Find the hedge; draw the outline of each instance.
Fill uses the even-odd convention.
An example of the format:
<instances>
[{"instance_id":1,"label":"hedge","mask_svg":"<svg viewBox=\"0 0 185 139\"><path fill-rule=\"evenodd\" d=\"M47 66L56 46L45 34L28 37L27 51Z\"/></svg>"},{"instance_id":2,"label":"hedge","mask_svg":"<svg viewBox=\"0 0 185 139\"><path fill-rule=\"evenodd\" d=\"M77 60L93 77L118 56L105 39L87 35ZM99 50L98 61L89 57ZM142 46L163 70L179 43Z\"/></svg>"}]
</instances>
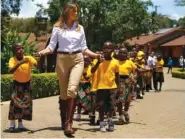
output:
<instances>
[{"instance_id":1,"label":"hedge","mask_svg":"<svg viewBox=\"0 0 185 139\"><path fill-rule=\"evenodd\" d=\"M59 89L58 82L57 78L56 73L44 73L40 74L33 74L32 77L31 82L32 90L31 94L33 99L47 97L57 95L59 94ZM10 97L13 91L12 89L13 81L13 76L10 74L3 74L5 75L1 75L1 101L5 101L10 100Z\"/></svg>"},{"instance_id":2,"label":"hedge","mask_svg":"<svg viewBox=\"0 0 185 139\"><path fill-rule=\"evenodd\" d=\"M172 72L172 77L185 79L185 71L182 71L182 69L174 69Z\"/></svg>"}]
</instances>

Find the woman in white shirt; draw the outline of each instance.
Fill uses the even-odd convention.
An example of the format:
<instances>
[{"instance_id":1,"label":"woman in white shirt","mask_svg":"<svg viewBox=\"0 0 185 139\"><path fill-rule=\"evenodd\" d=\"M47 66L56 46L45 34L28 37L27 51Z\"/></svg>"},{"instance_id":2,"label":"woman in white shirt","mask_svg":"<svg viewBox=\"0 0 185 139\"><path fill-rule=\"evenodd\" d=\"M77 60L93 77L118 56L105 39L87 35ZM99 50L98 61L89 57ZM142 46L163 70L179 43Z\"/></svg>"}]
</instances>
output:
<instances>
[{"instance_id":1,"label":"woman in white shirt","mask_svg":"<svg viewBox=\"0 0 185 139\"><path fill-rule=\"evenodd\" d=\"M59 81L60 89L60 96L59 100L61 120L62 124L61 124L65 134L72 134L75 132L74 131L71 126L76 104L76 100L77 90L79 83L83 70L84 67L83 54L87 55L93 58L99 58L102 56L91 51L87 48L86 40L84 30L82 25L78 24L77 20L77 16L79 9L79 7L74 3L67 3L65 7L63 9L61 15L58 20L54 26L51 37L50 42L46 49L43 50L39 52L39 56L46 55L52 53L56 47L57 41L59 46L57 50L56 70Z\"/></svg>"}]
</instances>

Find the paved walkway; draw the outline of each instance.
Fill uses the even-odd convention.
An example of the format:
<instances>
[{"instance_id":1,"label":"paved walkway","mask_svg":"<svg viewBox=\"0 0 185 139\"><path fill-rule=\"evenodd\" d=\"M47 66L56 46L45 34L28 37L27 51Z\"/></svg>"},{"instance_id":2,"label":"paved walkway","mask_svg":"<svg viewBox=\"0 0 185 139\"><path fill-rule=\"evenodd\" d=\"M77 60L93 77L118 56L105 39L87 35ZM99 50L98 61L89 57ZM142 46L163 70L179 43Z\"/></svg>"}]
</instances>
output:
<instances>
[{"instance_id":1,"label":"paved walkway","mask_svg":"<svg viewBox=\"0 0 185 139\"><path fill-rule=\"evenodd\" d=\"M113 132L102 133L98 131L99 126L89 126L88 116L82 115L83 121L79 122L74 121L74 127L78 129L74 137L81 138L124 138L133 137L148 138L152 137L161 138L177 138L175 137L185 138L185 84L185 80L173 78L172 79L171 74L165 74L165 81L162 92L155 92L151 91L145 95L143 100L137 100L133 102L132 101L130 113L131 119L131 123L127 125L116 125L116 130ZM58 96L46 98L38 99L33 101L33 121L29 122L25 121L24 124L32 131L13 133L7 133L6 130L9 126L9 122L7 118L9 102L4 102L1 105L1 132L2 138L64 138L65 136L60 129L60 121L58 105Z\"/></svg>"}]
</instances>

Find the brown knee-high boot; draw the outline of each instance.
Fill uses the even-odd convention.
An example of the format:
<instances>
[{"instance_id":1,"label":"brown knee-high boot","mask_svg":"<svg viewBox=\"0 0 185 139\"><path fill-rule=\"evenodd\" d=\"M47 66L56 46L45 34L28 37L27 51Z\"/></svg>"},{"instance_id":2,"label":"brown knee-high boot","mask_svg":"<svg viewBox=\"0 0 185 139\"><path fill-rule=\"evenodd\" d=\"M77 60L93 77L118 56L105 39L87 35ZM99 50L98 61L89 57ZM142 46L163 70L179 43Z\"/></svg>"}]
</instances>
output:
<instances>
[{"instance_id":1,"label":"brown knee-high boot","mask_svg":"<svg viewBox=\"0 0 185 139\"><path fill-rule=\"evenodd\" d=\"M73 121L73 119L76 108L77 104L77 100L78 99L74 98L74 104L72 109L72 113L70 119L70 123L72 127Z\"/></svg>"},{"instance_id":2,"label":"brown knee-high boot","mask_svg":"<svg viewBox=\"0 0 185 139\"><path fill-rule=\"evenodd\" d=\"M67 104L67 100L63 100L59 98L59 107L60 111L61 123L61 127L63 131L65 129L66 115Z\"/></svg>"},{"instance_id":3,"label":"brown knee-high boot","mask_svg":"<svg viewBox=\"0 0 185 139\"><path fill-rule=\"evenodd\" d=\"M71 126L72 126L72 121L75 109L74 111L74 107L76 106L76 99L74 98L68 98L67 101L67 105L66 116L65 129L64 133L65 131L65 134L70 135L70 134L74 134L74 131Z\"/></svg>"}]
</instances>

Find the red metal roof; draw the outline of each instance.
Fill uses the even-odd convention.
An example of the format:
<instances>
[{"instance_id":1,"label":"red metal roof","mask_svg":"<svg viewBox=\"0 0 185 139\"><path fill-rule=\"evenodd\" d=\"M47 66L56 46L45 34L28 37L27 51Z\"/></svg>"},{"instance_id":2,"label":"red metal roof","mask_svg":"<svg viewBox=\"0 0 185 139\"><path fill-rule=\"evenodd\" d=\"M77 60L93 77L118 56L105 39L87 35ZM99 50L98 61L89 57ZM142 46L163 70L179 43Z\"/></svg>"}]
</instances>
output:
<instances>
[{"instance_id":1,"label":"red metal roof","mask_svg":"<svg viewBox=\"0 0 185 139\"><path fill-rule=\"evenodd\" d=\"M185 46L185 35L180 37L179 37L162 45L160 46Z\"/></svg>"},{"instance_id":2,"label":"red metal roof","mask_svg":"<svg viewBox=\"0 0 185 139\"><path fill-rule=\"evenodd\" d=\"M160 35L161 37L161 34L155 35L157 34L152 34L148 35L143 35L138 37L134 37L131 39L125 41L127 42L131 45L136 45L134 44L143 45L159 37Z\"/></svg>"},{"instance_id":3,"label":"red metal roof","mask_svg":"<svg viewBox=\"0 0 185 139\"><path fill-rule=\"evenodd\" d=\"M159 31L158 33L154 34L142 35L138 37L134 37L130 39L126 40L126 43L127 41L130 45L134 45L136 44L140 45L144 45L152 42L153 41L157 40L161 38L171 34L172 33L173 33L182 29L182 27L179 27L175 28L165 29L167 30L163 32ZM164 28L163 30L165 30Z\"/></svg>"}]
</instances>

